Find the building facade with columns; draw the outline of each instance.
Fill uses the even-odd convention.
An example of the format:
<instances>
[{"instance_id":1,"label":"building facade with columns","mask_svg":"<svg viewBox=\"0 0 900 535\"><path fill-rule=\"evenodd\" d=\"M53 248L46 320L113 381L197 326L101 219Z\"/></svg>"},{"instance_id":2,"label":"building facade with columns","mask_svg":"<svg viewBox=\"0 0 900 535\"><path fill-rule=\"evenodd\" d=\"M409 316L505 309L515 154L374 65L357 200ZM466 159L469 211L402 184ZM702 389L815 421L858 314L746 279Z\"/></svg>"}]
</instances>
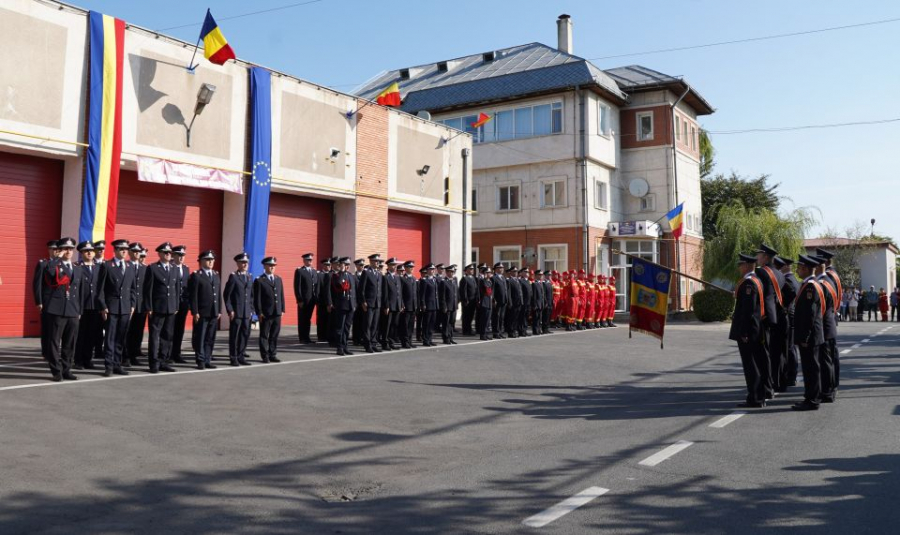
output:
<instances>
[{"instance_id":1,"label":"building facade with columns","mask_svg":"<svg viewBox=\"0 0 900 535\"><path fill-rule=\"evenodd\" d=\"M573 20L566 14L557 19L558 46L532 43L380 73L354 92L370 99L391 83L399 82L403 99L402 110L428 116L474 138L473 222L473 260L523 265L544 269L580 269L617 277L617 310L627 310L630 260L612 252L617 249L701 276L702 242L700 184L699 117L715 112L712 107L687 81L636 65L603 71L573 52ZM664 214L684 202L684 233L677 248ZM672 288L673 307L687 306L689 295L701 288L683 278ZM493 119L483 126L472 127L482 112Z\"/></svg>"},{"instance_id":2,"label":"building facade with columns","mask_svg":"<svg viewBox=\"0 0 900 535\"><path fill-rule=\"evenodd\" d=\"M396 110L363 103L358 97L338 92L284 73L272 72L272 181L266 254L278 257L280 274L289 280L303 253L314 252L318 259L334 255L357 257L374 253L422 262L461 263L469 257L471 222L464 201L472 171L470 134L443 141L458 132L447 126ZM188 245L188 265L196 266L196 255L209 248L219 254L217 269L227 273L233 269L232 257L242 250L249 178L249 63L237 59L220 66L202 60L193 72L187 70L194 45L128 24L125 30L122 85L122 151L115 236L139 242L152 251L163 240ZM85 171L86 128L90 90L88 12L49 0L7 0L0 9L0 78L4 86L0 94L0 209L5 215L3 238L10 253L0 259L0 336L37 335L39 319L30 294L32 268L45 254L46 240L78 235ZM243 177L243 193L139 181L138 164L147 159L162 160L198 169L237 172ZM201 85L215 85L215 94L201 114L191 119ZM292 294L288 297L286 325L297 321Z\"/></svg>"}]
</instances>

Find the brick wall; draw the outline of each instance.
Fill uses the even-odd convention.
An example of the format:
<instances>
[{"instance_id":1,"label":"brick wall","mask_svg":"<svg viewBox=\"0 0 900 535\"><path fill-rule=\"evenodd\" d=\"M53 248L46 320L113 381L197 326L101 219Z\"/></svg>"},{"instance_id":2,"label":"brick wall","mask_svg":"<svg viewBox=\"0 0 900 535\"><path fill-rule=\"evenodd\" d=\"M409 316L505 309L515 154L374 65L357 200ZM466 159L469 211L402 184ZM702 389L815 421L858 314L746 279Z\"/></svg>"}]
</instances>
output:
<instances>
[{"instance_id":1,"label":"brick wall","mask_svg":"<svg viewBox=\"0 0 900 535\"><path fill-rule=\"evenodd\" d=\"M499 231L477 231L472 233L472 245L479 249L479 262L494 263L493 248L497 246L520 246L524 254L527 248L533 248L536 257L525 262L528 267L534 269L540 260L539 245L546 245L565 244L567 248L567 257L568 269L581 269L583 265L583 231L581 226L573 227L507 230ZM589 227L588 235L589 239L589 266L592 270L596 261L595 257L598 240L604 238L606 234L606 229Z\"/></svg>"},{"instance_id":2,"label":"brick wall","mask_svg":"<svg viewBox=\"0 0 900 535\"><path fill-rule=\"evenodd\" d=\"M388 202L388 173L389 113L387 109L376 106L369 106L357 114L357 183L355 249L357 256L364 256L376 252L387 255Z\"/></svg>"}]
</instances>

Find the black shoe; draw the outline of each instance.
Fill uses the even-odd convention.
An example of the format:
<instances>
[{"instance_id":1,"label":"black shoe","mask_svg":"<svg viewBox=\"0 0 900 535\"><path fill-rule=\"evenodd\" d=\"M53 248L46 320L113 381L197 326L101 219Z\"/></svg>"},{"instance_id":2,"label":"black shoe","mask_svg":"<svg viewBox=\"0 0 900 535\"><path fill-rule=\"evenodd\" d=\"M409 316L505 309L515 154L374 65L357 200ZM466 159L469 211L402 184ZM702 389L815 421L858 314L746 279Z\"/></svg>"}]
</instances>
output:
<instances>
[{"instance_id":1,"label":"black shoe","mask_svg":"<svg viewBox=\"0 0 900 535\"><path fill-rule=\"evenodd\" d=\"M64 373L61 377L66 380L71 380L73 381L79 379L75 375L70 372L68 373Z\"/></svg>"},{"instance_id":2,"label":"black shoe","mask_svg":"<svg viewBox=\"0 0 900 535\"><path fill-rule=\"evenodd\" d=\"M348 349L347 348L344 352L344 354L349 356L351 355L355 355L353 354L355 353Z\"/></svg>"},{"instance_id":3,"label":"black shoe","mask_svg":"<svg viewBox=\"0 0 900 535\"><path fill-rule=\"evenodd\" d=\"M373 347L372 349L375 353L379 353L383 351L381 349L377 347Z\"/></svg>"},{"instance_id":4,"label":"black shoe","mask_svg":"<svg viewBox=\"0 0 900 535\"><path fill-rule=\"evenodd\" d=\"M273 355L269 360L273 363L279 363L282 361Z\"/></svg>"},{"instance_id":5,"label":"black shoe","mask_svg":"<svg viewBox=\"0 0 900 535\"><path fill-rule=\"evenodd\" d=\"M452 339L448 342L453 345L457 345L457 342L454 340Z\"/></svg>"},{"instance_id":6,"label":"black shoe","mask_svg":"<svg viewBox=\"0 0 900 535\"><path fill-rule=\"evenodd\" d=\"M237 360L238 364L244 366L250 366L251 364L252 363L243 358L242 358Z\"/></svg>"},{"instance_id":7,"label":"black shoe","mask_svg":"<svg viewBox=\"0 0 900 535\"><path fill-rule=\"evenodd\" d=\"M480 340L484 341L488 341L490 340L489 338L485 336L481 336L480 339Z\"/></svg>"},{"instance_id":8,"label":"black shoe","mask_svg":"<svg viewBox=\"0 0 900 535\"><path fill-rule=\"evenodd\" d=\"M164 365L160 366L159 370L163 372L176 372L176 370L170 366L168 365Z\"/></svg>"},{"instance_id":9,"label":"black shoe","mask_svg":"<svg viewBox=\"0 0 900 535\"><path fill-rule=\"evenodd\" d=\"M819 405L812 403L807 400L802 401L797 403L792 406L791 405L791 409L797 411L810 411L819 410Z\"/></svg>"},{"instance_id":10,"label":"black shoe","mask_svg":"<svg viewBox=\"0 0 900 535\"><path fill-rule=\"evenodd\" d=\"M182 364L186 364L189 362L184 359L180 357L176 357L172 359L174 363Z\"/></svg>"},{"instance_id":11,"label":"black shoe","mask_svg":"<svg viewBox=\"0 0 900 535\"><path fill-rule=\"evenodd\" d=\"M137 359L134 359L130 360L130 365L133 367L139 367L142 365L140 361Z\"/></svg>"},{"instance_id":12,"label":"black shoe","mask_svg":"<svg viewBox=\"0 0 900 535\"><path fill-rule=\"evenodd\" d=\"M262 357L264 358L261 358L262 363L270 363L270 359L266 357Z\"/></svg>"},{"instance_id":13,"label":"black shoe","mask_svg":"<svg viewBox=\"0 0 900 535\"><path fill-rule=\"evenodd\" d=\"M122 368L115 368L113 371L113 373L117 375L122 375L124 376L129 374L130 373Z\"/></svg>"},{"instance_id":14,"label":"black shoe","mask_svg":"<svg viewBox=\"0 0 900 535\"><path fill-rule=\"evenodd\" d=\"M90 370L97 369L97 368L94 364L90 363L86 363L85 365L84 363L84 369Z\"/></svg>"},{"instance_id":15,"label":"black shoe","mask_svg":"<svg viewBox=\"0 0 900 535\"><path fill-rule=\"evenodd\" d=\"M345 356L345 351L344 353L343 349L338 349L336 353L338 357L339 356Z\"/></svg>"},{"instance_id":16,"label":"black shoe","mask_svg":"<svg viewBox=\"0 0 900 535\"><path fill-rule=\"evenodd\" d=\"M61 375L52 375L52 381L55 382L61 382L63 379Z\"/></svg>"},{"instance_id":17,"label":"black shoe","mask_svg":"<svg viewBox=\"0 0 900 535\"><path fill-rule=\"evenodd\" d=\"M205 366L208 369L216 369L217 367L217 366L211 363L206 363Z\"/></svg>"},{"instance_id":18,"label":"black shoe","mask_svg":"<svg viewBox=\"0 0 900 535\"><path fill-rule=\"evenodd\" d=\"M375 352L373 348L369 347L364 348L364 349L366 353L373 353Z\"/></svg>"},{"instance_id":19,"label":"black shoe","mask_svg":"<svg viewBox=\"0 0 900 535\"><path fill-rule=\"evenodd\" d=\"M149 368L149 373L154 374L158 373L159 369L157 368Z\"/></svg>"},{"instance_id":20,"label":"black shoe","mask_svg":"<svg viewBox=\"0 0 900 535\"><path fill-rule=\"evenodd\" d=\"M73 369L78 370L82 370L85 368L80 364L75 364L74 366L73 364Z\"/></svg>"},{"instance_id":21,"label":"black shoe","mask_svg":"<svg viewBox=\"0 0 900 535\"><path fill-rule=\"evenodd\" d=\"M206 366L205 365L203 362L199 362L198 364L197 362L196 368L199 370L204 370Z\"/></svg>"},{"instance_id":22,"label":"black shoe","mask_svg":"<svg viewBox=\"0 0 900 535\"><path fill-rule=\"evenodd\" d=\"M764 402L743 402L745 403L740 403L736 405L737 407L742 408L762 408L766 407L766 403Z\"/></svg>"},{"instance_id":23,"label":"black shoe","mask_svg":"<svg viewBox=\"0 0 900 535\"><path fill-rule=\"evenodd\" d=\"M234 359L230 360L230 366L234 367L238 367L239 365L238 361Z\"/></svg>"},{"instance_id":24,"label":"black shoe","mask_svg":"<svg viewBox=\"0 0 900 535\"><path fill-rule=\"evenodd\" d=\"M401 347L403 348L401 349L409 349L411 348L409 344L405 343L402 343Z\"/></svg>"},{"instance_id":25,"label":"black shoe","mask_svg":"<svg viewBox=\"0 0 900 535\"><path fill-rule=\"evenodd\" d=\"M835 398L833 397L822 397L820 400L821 403L833 403L835 402Z\"/></svg>"},{"instance_id":26,"label":"black shoe","mask_svg":"<svg viewBox=\"0 0 900 535\"><path fill-rule=\"evenodd\" d=\"M113 372L112 371L111 369L107 368L106 368L102 374L103 377L111 377Z\"/></svg>"}]
</instances>

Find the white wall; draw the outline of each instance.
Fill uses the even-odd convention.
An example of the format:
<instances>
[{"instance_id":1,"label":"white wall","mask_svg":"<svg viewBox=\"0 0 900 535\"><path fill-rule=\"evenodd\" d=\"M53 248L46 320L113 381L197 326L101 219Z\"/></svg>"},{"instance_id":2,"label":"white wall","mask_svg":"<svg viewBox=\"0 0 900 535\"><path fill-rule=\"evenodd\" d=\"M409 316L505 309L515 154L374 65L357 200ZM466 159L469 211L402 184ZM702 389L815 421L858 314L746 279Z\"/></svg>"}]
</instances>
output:
<instances>
[{"instance_id":1,"label":"white wall","mask_svg":"<svg viewBox=\"0 0 900 535\"><path fill-rule=\"evenodd\" d=\"M868 289L868 287L874 285L876 290L883 288L889 291L896 286L896 255L886 247L872 248L860 256L859 262L861 278L861 284L864 289Z\"/></svg>"}]
</instances>

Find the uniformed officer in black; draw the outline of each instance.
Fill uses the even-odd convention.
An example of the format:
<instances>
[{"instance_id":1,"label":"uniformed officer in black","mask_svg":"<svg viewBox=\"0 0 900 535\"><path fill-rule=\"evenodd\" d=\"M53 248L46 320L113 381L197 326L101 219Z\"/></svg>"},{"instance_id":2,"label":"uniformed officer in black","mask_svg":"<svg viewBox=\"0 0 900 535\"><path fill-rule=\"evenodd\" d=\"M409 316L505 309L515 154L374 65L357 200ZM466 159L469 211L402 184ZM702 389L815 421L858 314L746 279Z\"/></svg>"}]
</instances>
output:
<instances>
[{"instance_id":1,"label":"uniformed officer in black","mask_svg":"<svg viewBox=\"0 0 900 535\"><path fill-rule=\"evenodd\" d=\"M803 411L818 409L822 392L821 385L820 348L825 342L823 322L825 307L825 292L812 272L819 263L814 259L801 255L797 267L798 273L803 280L802 285L796 295L793 312L794 320L794 338L799 349L804 381L804 399L793 406L792 409Z\"/></svg>"},{"instance_id":2,"label":"uniformed officer in black","mask_svg":"<svg viewBox=\"0 0 900 535\"><path fill-rule=\"evenodd\" d=\"M531 327L533 335L539 335L543 334L542 328L545 305L545 297L546 293L544 288L544 284L542 280L543 272L540 270L534 270L534 279L531 283L532 289L532 295L531 310L532 316Z\"/></svg>"},{"instance_id":3,"label":"uniformed officer in black","mask_svg":"<svg viewBox=\"0 0 900 535\"><path fill-rule=\"evenodd\" d=\"M415 328L415 319L418 308L418 284L413 272L415 265L414 261L407 261L403 265L399 266L401 287L401 299L402 307L399 322L399 334L401 343L401 347L409 349L414 348L413 339Z\"/></svg>"},{"instance_id":4,"label":"uniformed officer in black","mask_svg":"<svg viewBox=\"0 0 900 535\"><path fill-rule=\"evenodd\" d=\"M379 342L383 350L389 351L399 349L398 325L399 317L402 307L402 291L400 278L397 272L397 267L400 261L392 256L387 262L387 271L382 278L382 287L381 291L382 297L380 325L379 330Z\"/></svg>"},{"instance_id":5,"label":"uniformed officer in black","mask_svg":"<svg viewBox=\"0 0 900 535\"><path fill-rule=\"evenodd\" d=\"M224 287L223 302L229 318L229 357L231 366L249 365L246 352L251 330L251 322L254 312L254 283L251 275L248 271L249 255L243 252L233 257L238 269L231 273Z\"/></svg>"},{"instance_id":6,"label":"uniformed officer in black","mask_svg":"<svg viewBox=\"0 0 900 535\"><path fill-rule=\"evenodd\" d=\"M39 260L35 266L33 273L32 288L34 302L40 313L41 321L40 329L41 351L42 355L45 359L49 358L49 351L46 346L46 342L49 338L49 322L45 317L45 310L42 303L44 274L44 270L47 264L56 260L59 257L58 240L51 240L47 242L47 257Z\"/></svg>"},{"instance_id":7,"label":"uniformed officer in black","mask_svg":"<svg viewBox=\"0 0 900 535\"><path fill-rule=\"evenodd\" d=\"M840 304L841 297L837 292L837 287L833 279L825 273L825 259L817 256L808 256L819 263L815 271L817 281L824 291L826 306L823 320L824 342L820 347L821 389L822 387L821 401L825 403L832 403L836 401L837 391L835 364L837 328L836 311Z\"/></svg>"},{"instance_id":8,"label":"uniformed officer in black","mask_svg":"<svg viewBox=\"0 0 900 535\"><path fill-rule=\"evenodd\" d=\"M781 272L784 278L784 283L782 287L782 294L785 305L785 322L778 328L787 330L784 334L784 354L782 372L778 383L781 387L783 393L789 386L796 386L796 379L799 367L799 354L797 346L794 341L794 318L795 302L800 285L793 273L792 268L793 260L776 257L773 263Z\"/></svg>"},{"instance_id":9,"label":"uniformed officer in black","mask_svg":"<svg viewBox=\"0 0 900 535\"><path fill-rule=\"evenodd\" d=\"M137 297L136 271L130 267L127 258L130 244L124 238L111 242L115 256L100 267L99 297L102 317L105 323L104 358L105 371L103 375L109 377L114 373L118 375L129 375L123 368L128 328Z\"/></svg>"},{"instance_id":10,"label":"uniformed officer in black","mask_svg":"<svg viewBox=\"0 0 900 535\"><path fill-rule=\"evenodd\" d=\"M360 276L359 283L359 294L360 300L359 304L363 314L362 327L362 338L363 346L367 353L382 352L375 342L377 338L377 321L382 298L381 294L382 276L378 269L378 262L381 256L376 253L368 257L369 263Z\"/></svg>"},{"instance_id":11,"label":"uniformed officer in black","mask_svg":"<svg viewBox=\"0 0 900 535\"><path fill-rule=\"evenodd\" d=\"M83 302L82 289L83 278L80 268L73 263L72 258L76 244L73 238L62 238L58 244L61 253L56 261L46 263L43 272L42 294L41 301L46 311L46 317L49 323L47 346L49 353L48 363L54 381L78 379L71 371Z\"/></svg>"},{"instance_id":12,"label":"uniformed officer in black","mask_svg":"<svg viewBox=\"0 0 900 535\"><path fill-rule=\"evenodd\" d=\"M331 258L327 258L322 261L322 270L317 272L318 287L317 292L316 320L317 322L317 344L328 341L329 330L328 319L329 313L327 309L327 295L329 291L332 265Z\"/></svg>"},{"instance_id":13,"label":"uniformed officer in black","mask_svg":"<svg viewBox=\"0 0 900 535\"><path fill-rule=\"evenodd\" d=\"M519 334L519 327L518 323L520 310L523 303L523 297L521 293L521 286L518 281L518 269L514 264L504 270L504 277L507 283L506 287L509 295L505 312L505 321L503 325L500 325L500 329L505 330L506 336L513 338L517 338Z\"/></svg>"},{"instance_id":14,"label":"uniformed officer in black","mask_svg":"<svg viewBox=\"0 0 900 535\"><path fill-rule=\"evenodd\" d=\"M455 263L445 267L445 275L443 280L439 281L439 300L440 312L442 319L442 342L445 344L458 344L454 339L456 317L459 304L459 288L457 279L455 277L456 267Z\"/></svg>"},{"instance_id":15,"label":"uniformed officer in black","mask_svg":"<svg viewBox=\"0 0 900 535\"><path fill-rule=\"evenodd\" d=\"M833 252L820 248L816 248L816 256L824 260L824 274L830 278L835 289L839 303L843 295L843 287L841 279L837 271L832 265ZM840 380L840 353L836 347L836 337L830 342L825 343L832 345L830 351L832 355L834 371L834 381L835 389L839 388ZM839 322L839 314L835 314L835 323Z\"/></svg>"},{"instance_id":16,"label":"uniformed officer in black","mask_svg":"<svg viewBox=\"0 0 900 535\"><path fill-rule=\"evenodd\" d=\"M261 358L264 363L272 362L276 363L281 361L277 358L278 340L280 333L282 317L285 311L285 297L282 278L275 274L277 263L276 257L267 257L262 261L265 271L254 283L255 310L260 319L259 345Z\"/></svg>"},{"instance_id":17,"label":"uniformed officer in black","mask_svg":"<svg viewBox=\"0 0 900 535\"><path fill-rule=\"evenodd\" d=\"M94 264L98 266L105 262L104 254L105 256L106 240L99 240L92 243L95 251Z\"/></svg>"},{"instance_id":18,"label":"uniformed officer in black","mask_svg":"<svg viewBox=\"0 0 900 535\"><path fill-rule=\"evenodd\" d=\"M422 313L422 345L428 347L434 346L433 338L433 334L435 327L435 318L439 309L439 298L438 283L435 276L435 268L434 264L429 263L420 270L422 277L420 278L418 292L419 308Z\"/></svg>"},{"instance_id":19,"label":"uniformed officer in black","mask_svg":"<svg viewBox=\"0 0 900 535\"><path fill-rule=\"evenodd\" d=\"M130 267L135 270L135 278L138 291L134 307L135 311L129 323L126 345L126 358L122 366L140 366L139 356L143 356L142 349L143 339L149 305L146 301L143 290L147 267L141 259L141 254L144 250L142 244L135 242L129 245Z\"/></svg>"},{"instance_id":20,"label":"uniformed officer in black","mask_svg":"<svg viewBox=\"0 0 900 535\"><path fill-rule=\"evenodd\" d=\"M545 292L544 297L545 307L543 311L542 326L542 334L551 334L550 327L551 316L554 305L554 293L549 270L544 275L543 283Z\"/></svg>"},{"instance_id":21,"label":"uniformed officer in black","mask_svg":"<svg viewBox=\"0 0 900 535\"><path fill-rule=\"evenodd\" d=\"M475 264L470 264L464 267L464 274L459 283L459 300L462 308L461 329L463 336L469 336L473 335L473 322L477 305L478 292L477 281L475 274Z\"/></svg>"},{"instance_id":22,"label":"uniformed officer in black","mask_svg":"<svg viewBox=\"0 0 900 535\"><path fill-rule=\"evenodd\" d=\"M363 327L365 320L366 314L361 307L357 307L354 311L351 320L351 335L348 342L356 346L363 346ZM359 258L353 261L353 271L348 270L354 285L355 296L357 303L361 303L362 299L359 293L360 289L360 280L362 275L366 268L366 260Z\"/></svg>"},{"instance_id":23,"label":"uniformed officer in black","mask_svg":"<svg viewBox=\"0 0 900 535\"><path fill-rule=\"evenodd\" d=\"M350 257L342 257L338 259L339 269L332 272L327 297L327 306L332 319L332 326L333 330L332 337L334 339L337 355L341 356L354 354L348 347L348 337L354 311L356 307L356 289L353 283L353 276L347 271L350 264Z\"/></svg>"},{"instance_id":24,"label":"uniformed officer in black","mask_svg":"<svg viewBox=\"0 0 900 535\"><path fill-rule=\"evenodd\" d=\"M201 253L198 258L201 268L193 272L189 283L191 298L191 308L193 316L192 346L194 351L197 369L213 369L218 367L211 363L218 322L221 317L222 303L220 274L213 269L216 257L214 251L208 250Z\"/></svg>"},{"instance_id":25,"label":"uniformed officer in black","mask_svg":"<svg viewBox=\"0 0 900 535\"><path fill-rule=\"evenodd\" d=\"M487 265L480 266L480 273L478 290L479 290L477 322L476 328L481 340L488 340L493 339L493 334L488 332L492 324L493 296L493 279L492 274Z\"/></svg>"},{"instance_id":26,"label":"uniformed officer in black","mask_svg":"<svg viewBox=\"0 0 900 535\"><path fill-rule=\"evenodd\" d=\"M779 378L779 372L783 367L783 360L785 356L783 352L784 342L781 331L777 328L779 321L786 320L786 316L784 312L784 301L781 291L784 282L783 275L772 263L777 254L776 250L763 243L757 251L757 267L755 271L764 288L766 311L766 317L763 323L764 343L764 350L768 356L768 365L763 375L767 399L772 399L776 390L781 386L777 382Z\"/></svg>"},{"instance_id":27,"label":"uniformed officer in black","mask_svg":"<svg viewBox=\"0 0 900 535\"><path fill-rule=\"evenodd\" d=\"M507 309L510 302L508 284L503 275L504 271L504 265L498 261L494 266L494 274L492 278L493 290L492 331L495 338L505 339L507 335L502 332L505 325Z\"/></svg>"},{"instance_id":28,"label":"uniformed officer in black","mask_svg":"<svg viewBox=\"0 0 900 535\"><path fill-rule=\"evenodd\" d=\"M739 265L742 278L738 284L735 294L736 301L729 338L737 341L743 367L747 389L746 401L737 406L747 408L756 408L765 407L767 393L763 374L768 368L768 356L764 349L764 341L765 337L763 323L767 312L764 303L764 287L754 271L756 260L753 256L741 254L739 258Z\"/></svg>"},{"instance_id":29,"label":"uniformed officer in black","mask_svg":"<svg viewBox=\"0 0 900 535\"><path fill-rule=\"evenodd\" d=\"M534 298L533 287L530 280L530 270L526 267L522 267L518 272L518 282L520 286L520 291L522 295L522 305L519 312L517 321L518 327L517 335L521 337L532 336L529 332L529 318L533 310L534 302Z\"/></svg>"},{"instance_id":30,"label":"uniformed officer in black","mask_svg":"<svg viewBox=\"0 0 900 535\"><path fill-rule=\"evenodd\" d=\"M302 256L303 266L297 267L294 273L294 293L298 311L298 338L300 344L313 344L310 335L312 313L316 305L318 294L318 274L313 265L314 253L307 253Z\"/></svg>"},{"instance_id":31,"label":"uniformed officer in black","mask_svg":"<svg viewBox=\"0 0 900 535\"><path fill-rule=\"evenodd\" d=\"M143 300L148 310L149 326L149 373L157 373L158 371L171 372L176 371L171 366L171 353L174 336L174 324L181 298L178 274L171 264L173 248L171 243L165 241L156 248L159 260L147 267L143 287Z\"/></svg>"},{"instance_id":32,"label":"uniformed officer in black","mask_svg":"<svg viewBox=\"0 0 900 535\"><path fill-rule=\"evenodd\" d=\"M178 278L180 299L178 311L175 315L171 357L171 361L177 363L188 363L181 355L187 318L190 312L190 295L189 282L191 273L189 268L184 262L186 251L186 245L177 245L173 248L172 265Z\"/></svg>"},{"instance_id":33,"label":"uniformed officer in black","mask_svg":"<svg viewBox=\"0 0 900 535\"><path fill-rule=\"evenodd\" d=\"M90 241L84 241L78 244L77 249L81 256L79 264L83 278L82 285L82 313L79 325L76 347L74 369L94 369L93 359L103 360L103 320L101 315L100 286L100 267L95 261L95 249Z\"/></svg>"}]
</instances>

